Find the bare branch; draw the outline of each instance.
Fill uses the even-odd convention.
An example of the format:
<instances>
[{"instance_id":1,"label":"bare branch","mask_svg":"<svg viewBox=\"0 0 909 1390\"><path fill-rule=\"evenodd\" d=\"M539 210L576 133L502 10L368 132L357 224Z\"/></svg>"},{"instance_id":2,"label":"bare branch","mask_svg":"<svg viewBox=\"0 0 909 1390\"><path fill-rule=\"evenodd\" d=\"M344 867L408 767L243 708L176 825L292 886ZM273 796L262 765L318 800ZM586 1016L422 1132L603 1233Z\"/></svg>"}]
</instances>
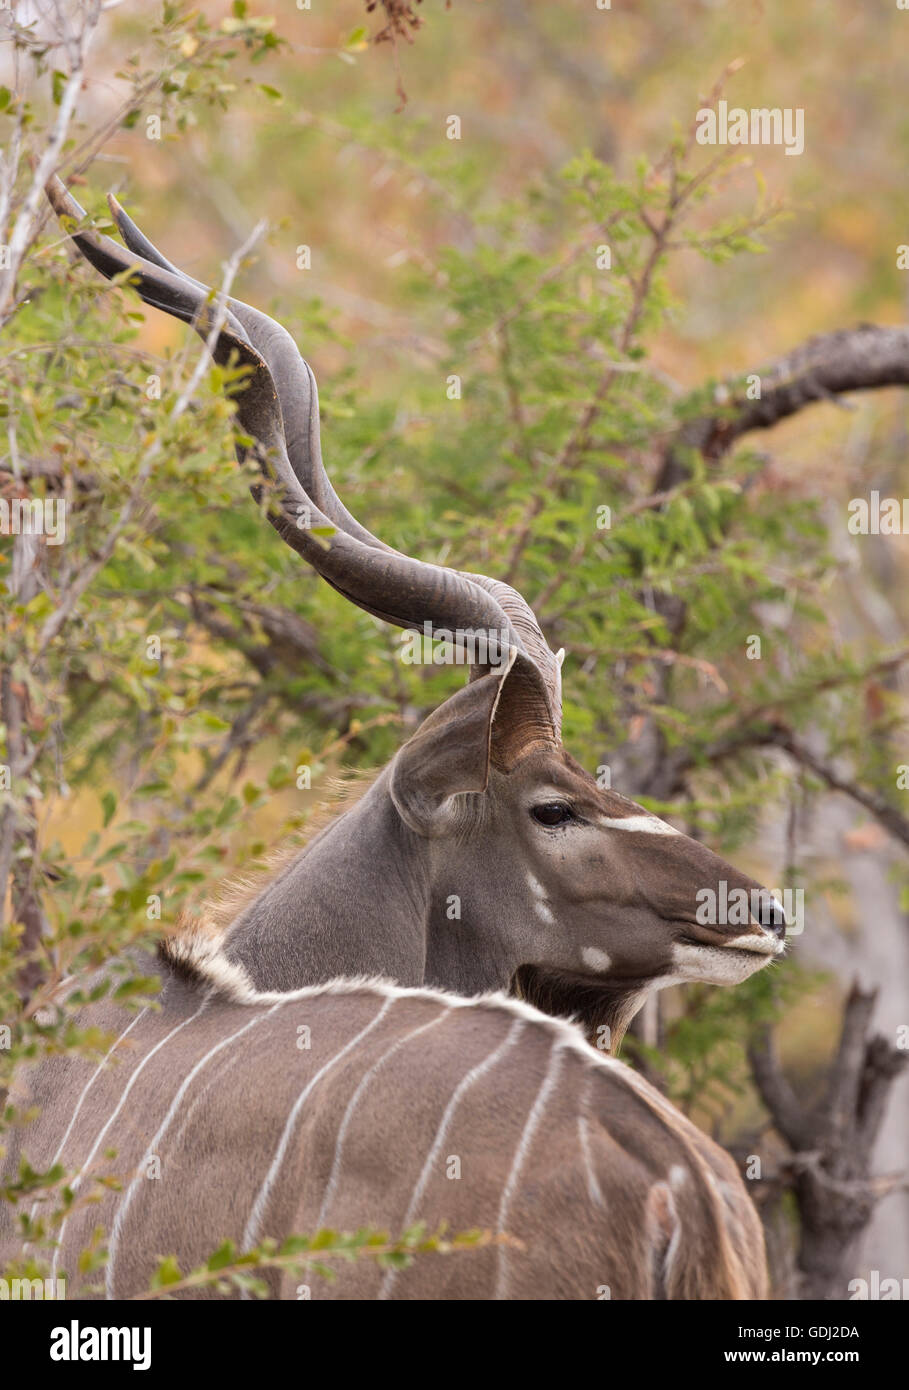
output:
<instances>
[{"instance_id":1,"label":"bare branch","mask_svg":"<svg viewBox=\"0 0 909 1390\"><path fill-rule=\"evenodd\" d=\"M782 1070L771 1029L768 1025L755 1034L749 1043L748 1055L754 1081L775 1126L794 1150L799 1150L807 1146L808 1131L805 1121L804 1107L793 1092Z\"/></svg>"},{"instance_id":2,"label":"bare branch","mask_svg":"<svg viewBox=\"0 0 909 1390\"><path fill-rule=\"evenodd\" d=\"M894 807L879 793L839 772L826 760L812 752L789 731L777 728L767 741L783 749L797 762L820 778L830 789L843 793L870 812L881 825L893 836L909 848L909 819Z\"/></svg>"},{"instance_id":3,"label":"bare branch","mask_svg":"<svg viewBox=\"0 0 909 1390\"><path fill-rule=\"evenodd\" d=\"M878 1200L907 1185L906 1174L871 1175L871 1165L875 1144L893 1082L909 1061L909 1055L880 1036L868 1036L877 991L864 991L854 981L844 1008L839 1046L828 1071L822 1099L812 1110L802 1105L791 1088L776 1057L771 1031L767 1026L754 1037L748 1049L754 1080L776 1128L793 1151L783 1166L792 1176L800 1223L798 1262L803 1298L845 1297L849 1265Z\"/></svg>"},{"instance_id":4,"label":"bare branch","mask_svg":"<svg viewBox=\"0 0 909 1390\"><path fill-rule=\"evenodd\" d=\"M84 25L78 36L66 42L71 69L62 91L56 117L46 144L34 168L30 185L9 235L8 248L8 266L5 274L0 280L0 324L5 322L15 298L16 285L23 261L39 229L39 215L45 186L57 168L62 150L75 112L76 104L83 82L86 56L94 36L102 9L97 1L87 7ZM10 168L7 176L11 187L16 175L15 169Z\"/></svg>"},{"instance_id":5,"label":"bare branch","mask_svg":"<svg viewBox=\"0 0 909 1390\"><path fill-rule=\"evenodd\" d=\"M854 329L816 336L770 366L739 377L716 389L717 410L686 422L667 447L654 489L662 491L675 486L688 476L687 451L698 450L708 459L717 460L743 435L757 429L766 429L817 401L837 401L843 395L854 391L909 385L909 328L862 325ZM747 399L746 382L748 375L760 377L760 399Z\"/></svg>"}]
</instances>

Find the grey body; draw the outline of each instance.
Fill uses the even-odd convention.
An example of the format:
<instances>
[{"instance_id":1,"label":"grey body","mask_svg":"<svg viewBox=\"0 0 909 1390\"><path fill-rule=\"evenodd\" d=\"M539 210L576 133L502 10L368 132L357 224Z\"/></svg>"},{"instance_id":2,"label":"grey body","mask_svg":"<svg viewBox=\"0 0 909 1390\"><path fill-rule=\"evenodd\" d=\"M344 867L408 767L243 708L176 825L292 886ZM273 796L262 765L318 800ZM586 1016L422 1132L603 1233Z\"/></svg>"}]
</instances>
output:
<instances>
[{"instance_id":1,"label":"grey body","mask_svg":"<svg viewBox=\"0 0 909 1390\"><path fill-rule=\"evenodd\" d=\"M629 1068L589 1047L578 1030L502 995L475 1001L375 982L343 982L282 997L252 995L227 972L215 990L209 980L220 972L210 963L192 980L168 972L159 1010L130 1015L108 1003L92 1009L92 1019L120 1039L104 1065L73 1057L46 1060L20 1078L24 1098L42 1108L40 1118L26 1131L29 1160L42 1167L59 1160L74 1173L77 1204L63 1227L55 1273L67 1275L67 1297L129 1297L147 1288L158 1255L175 1254L184 1272L203 1262L226 1236L245 1249L267 1236L369 1226L396 1235L419 1220L457 1232L477 1227L506 1233L522 1243L448 1255L425 1254L408 1270L390 1275L369 1262L340 1266L337 1282L273 1273L268 1276L274 1297L297 1298L303 1281L319 1299L598 1299L699 1298L757 1298L765 1294L761 1227L732 1161ZM97 1294L77 1272L77 1256L99 1223L108 1231L107 1282ZM99 1204L79 1205L95 1175L120 1179ZM0 1260L16 1253L10 1210L0 1208ZM159 1159L160 1177L148 1177L151 1154ZM308 1029L309 1048L298 1047L301 1026ZM17 1138L4 1166L15 1169Z\"/></svg>"}]
</instances>

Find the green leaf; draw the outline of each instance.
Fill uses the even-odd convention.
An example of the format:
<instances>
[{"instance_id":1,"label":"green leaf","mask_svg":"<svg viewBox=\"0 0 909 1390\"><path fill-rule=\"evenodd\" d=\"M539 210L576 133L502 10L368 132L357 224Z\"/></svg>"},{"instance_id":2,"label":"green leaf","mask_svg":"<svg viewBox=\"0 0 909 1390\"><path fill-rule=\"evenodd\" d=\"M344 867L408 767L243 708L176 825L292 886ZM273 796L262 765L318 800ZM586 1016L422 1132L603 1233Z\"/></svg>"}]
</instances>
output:
<instances>
[{"instance_id":1,"label":"green leaf","mask_svg":"<svg viewBox=\"0 0 909 1390\"><path fill-rule=\"evenodd\" d=\"M151 1288L157 1288L166 1287L180 1282L182 1275L178 1262L174 1256L168 1256L159 1260L158 1265L151 1282Z\"/></svg>"},{"instance_id":2,"label":"green leaf","mask_svg":"<svg viewBox=\"0 0 909 1390\"><path fill-rule=\"evenodd\" d=\"M236 1248L232 1240L226 1239L218 1249L211 1255L206 1263L206 1268L210 1271L217 1271L233 1263L236 1257Z\"/></svg>"}]
</instances>

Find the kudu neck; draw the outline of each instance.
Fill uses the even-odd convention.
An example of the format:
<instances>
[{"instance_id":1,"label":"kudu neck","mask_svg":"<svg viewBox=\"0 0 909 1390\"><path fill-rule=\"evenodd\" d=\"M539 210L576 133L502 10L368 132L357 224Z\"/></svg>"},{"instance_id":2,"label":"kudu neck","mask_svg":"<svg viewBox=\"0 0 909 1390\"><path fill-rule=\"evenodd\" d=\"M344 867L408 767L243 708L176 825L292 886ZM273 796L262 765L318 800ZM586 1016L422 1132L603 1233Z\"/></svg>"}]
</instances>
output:
<instances>
[{"instance_id":1,"label":"kudu neck","mask_svg":"<svg viewBox=\"0 0 909 1390\"><path fill-rule=\"evenodd\" d=\"M424 848L401 821L386 789L387 772L383 772L359 801L318 834L236 919L228 930L225 946L227 957L243 966L258 989L291 990L341 976L382 976L408 987L424 983L429 895Z\"/></svg>"},{"instance_id":2,"label":"kudu neck","mask_svg":"<svg viewBox=\"0 0 909 1390\"><path fill-rule=\"evenodd\" d=\"M439 868L455 850L446 843L426 839L405 826L388 791L387 769L356 804L333 821L261 892L228 929L225 950L229 959L242 965L258 989L291 990L340 976L379 975L405 986L427 985L467 995L508 987L519 961L511 957L495 919L501 906L480 904L462 919L449 917L449 887L438 888Z\"/></svg>"}]
</instances>

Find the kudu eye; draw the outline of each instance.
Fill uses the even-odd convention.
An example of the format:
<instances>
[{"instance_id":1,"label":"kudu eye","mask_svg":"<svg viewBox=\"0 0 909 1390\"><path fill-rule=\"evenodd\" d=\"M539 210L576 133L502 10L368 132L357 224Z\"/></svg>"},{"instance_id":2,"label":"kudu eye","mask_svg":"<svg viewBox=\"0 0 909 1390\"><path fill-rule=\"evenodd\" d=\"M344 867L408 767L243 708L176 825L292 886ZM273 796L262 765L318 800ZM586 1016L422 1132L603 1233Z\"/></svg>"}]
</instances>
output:
<instances>
[{"instance_id":1,"label":"kudu eye","mask_svg":"<svg viewBox=\"0 0 909 1390\"><path fill-rule=\"evenodd\" d=\"M553 801L534 806L531 810L531 814L536 821L542 825L549 827L561 825L573 819L573 813L571 809L566 803Z\"/></svg>"}]
</instances>

